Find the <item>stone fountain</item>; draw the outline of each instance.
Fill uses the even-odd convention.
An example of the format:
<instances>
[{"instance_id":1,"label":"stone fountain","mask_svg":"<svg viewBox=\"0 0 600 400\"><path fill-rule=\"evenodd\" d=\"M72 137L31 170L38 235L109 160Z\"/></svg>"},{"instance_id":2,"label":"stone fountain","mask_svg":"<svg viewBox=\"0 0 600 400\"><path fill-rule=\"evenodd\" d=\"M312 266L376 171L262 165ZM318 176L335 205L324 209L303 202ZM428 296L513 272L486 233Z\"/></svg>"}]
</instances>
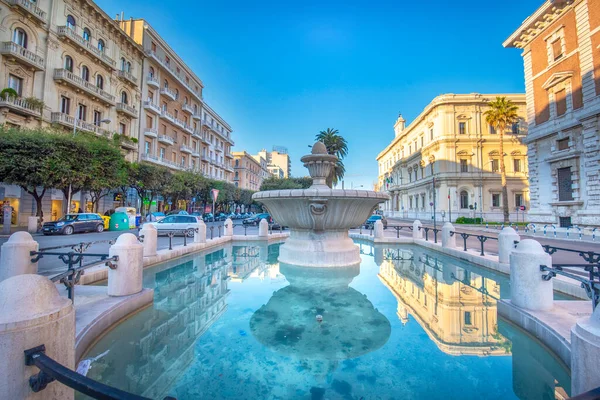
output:
<instances>
[{"instance_id":1,"label":"stone fountain","mask_svg":"<svg viewBox=\"0 0 600 400\"><path fill-rule=\"evenodd\" d=\"M312 187L304 189L263 191L254 194L253 199L263 204L275 221L290 228L290 236L280 248L279 261L288 264L316 267L342 267L360 263L359 249L348 236L348 230L364 223L374 210L378 208L378 204L388 200L389 196L383 193L365 190L353 190L333 189L327 186L326 178L334 167L338 159L335 155L329 155L323 142L316 142L312 148L312 153L301 158L313 181Z\"/></svg>"}]
</instances>

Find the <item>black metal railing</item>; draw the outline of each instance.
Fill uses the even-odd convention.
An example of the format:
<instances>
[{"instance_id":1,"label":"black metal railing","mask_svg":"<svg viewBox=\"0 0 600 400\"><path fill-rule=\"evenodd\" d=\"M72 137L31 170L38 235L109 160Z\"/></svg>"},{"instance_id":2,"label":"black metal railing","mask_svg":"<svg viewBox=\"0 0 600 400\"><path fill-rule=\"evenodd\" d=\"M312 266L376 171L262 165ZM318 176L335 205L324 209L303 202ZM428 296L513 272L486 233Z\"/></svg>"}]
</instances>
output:
<instances>
[{"instance_id":1,"label":"black metal railing","mask_svg":"<svg viewBox=\"0 0 600 400\"><path fill-rule=\"evenodd\" d=\"M489 236L476 234L469 234L469 233L450 231L451 236L459 234L463 240L463 251L467 252L467 240L471 237L476 238L480 243L480 255L485 257L484 243L488 240L498 240L498 237Z\"/></svg>"},{"instance_id":2,"label":"black metal railing","mask_svg":"<svg viewBox=\"0 0 600 400\"><path fill-rule=\"evenodd\" d=\"M434 233L434 243L437 243L437 236L441 229L426 227L422 227L425 233L425 240L427 241L429 240L428 236L430 230L431 231Z\"/></svg>"},{"instance_id":3,"label":"black metal railing","mask_svg":"<svg viewBox=\"0 0 600 400\"><path fill-rule=\"evenodd\" d=\"M600 400L600 387L599 387L570 398L567 400Z\"/></svg>"},{"instance_id":4,"label":"black metal railing","mask_svg":"<svg viewBox=\"0 0 600 400\"><path fill-rule=\"evenodd\" d=\"M594 310L600 302L600 264L555 264L551 267L544 265L540 265L540 271L548 273L541 277L547 282L558 275L564 276L577 281L581 283L581 287L585 290L587 295L592 301L592 306ZM565 271L564 268L583 268L588 274L587 279L583 276L572 271Z\"/></svg>"},{"instance_id":5,"label":"black metal railing","mask_svg":"<svg viewBox=\"0 0 600 400\"><path fill-rule=\"evenodd\" d=\"M244 229L244 236L247 236L247 232L248 226L247 224L233 224L233 229L235 229L237 227L243 227Z\"/></svg>"},{"instance_id":6,"label":"black metal railing","mask_svg":"<svg viewBox=\"0 0 600 400\"><path fill-rule=\"evenodd\" d=\"M25 365L36 367L41 371L29 378L29 385L33 392L37 393L45 389L49 383L57 381L79 392L89 396L95 399L110 400L150 400L149 398L137 395L106 385L73 371L59 363L45 354L45 347L43 344L34 348L25 350ZM177 400L172 397L166 397L162 400Z\"/></svg>"},{"instance_id":7,"label":"black metal railing","mask_svg":"<svg viewBox=\"0 0 600 400\"><path fill-rule=\"evenodd\" d=\"M395 230L396 232L396 237L399 238L400 232L403 229L407 229L405 230L413 232L413 226L411 225L389 225L388 227Z\"/></svg>"},{"instance_id":8,"label":"black metal railing","mask_svg":"<svg viewBox=\"0 0 600 400\"><path fill-rule=\"evenodd\" d=\"M184 243L183 246L186 247L188 238L193 238L194 234L199 232L198 228L190 228L188 229L184 229L164 231L160 231L161 234L166 234L166 235L169 239L169 250L172 250L172 239L177 235L182 235Z\"/></svg>"},{"instance_id":9,"label":"black metal railing","mask_svg":"<svg viewBox=\"0 0 600 400\"><path fill-rule=\"evenodd\" d=\"M575 253L582 257L585 262L591 264L600 263L600 254L592 251L579 250L564 248L548 245L542 245L544 251L550 255L554 254L558 251L562 251L566 252Z\"/></svg>"}]
</instances>

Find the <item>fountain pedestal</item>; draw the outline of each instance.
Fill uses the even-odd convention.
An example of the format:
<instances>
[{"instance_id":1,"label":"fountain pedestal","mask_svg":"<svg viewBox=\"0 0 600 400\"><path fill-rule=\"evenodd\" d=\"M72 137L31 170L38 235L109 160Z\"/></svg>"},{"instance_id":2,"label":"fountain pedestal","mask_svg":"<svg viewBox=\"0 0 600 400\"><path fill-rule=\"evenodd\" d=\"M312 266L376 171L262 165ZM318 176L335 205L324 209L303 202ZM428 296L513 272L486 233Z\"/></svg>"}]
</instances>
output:
<instances>
[{"instance_id":1,"label":"fountain pedestal","mask_svg":"<svg viewBox=\"0 0 600 400\"><path fill-rule=\"evenodd\" d=\"M344 266L360 263L360 253L359 249L349 237L347 230L326 231L318 232L307 230L292 230L290 236L280 248L279 261L291 264L307 266L329 266L333 267Z\"/></svg>"}]
</instances>

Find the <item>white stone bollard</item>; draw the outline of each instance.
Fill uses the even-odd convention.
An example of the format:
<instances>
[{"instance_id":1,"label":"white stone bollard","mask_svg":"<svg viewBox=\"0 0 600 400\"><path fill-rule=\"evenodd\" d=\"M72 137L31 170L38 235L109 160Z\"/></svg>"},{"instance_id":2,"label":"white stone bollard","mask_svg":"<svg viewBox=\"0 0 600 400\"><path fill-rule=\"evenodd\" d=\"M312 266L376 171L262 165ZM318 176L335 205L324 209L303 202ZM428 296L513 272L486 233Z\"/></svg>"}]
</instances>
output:
<instances>
[{"instance_id":1,"label":"white stone bollard","mask_svg":"<svg viewBox=\"0 0 600 400\"><path fill-rule=\"evenodd\" d=\"M75 370L75 311L71 301L60 296L56 287L48 278L33 274L25 274L12 277L0 282L0 321L0 378L0 397L6 399L41 400L45 399L72 400L74 396L74 390L56 381L51 383L42 391L34 394L29 385L29 378L39 372L38 367L25 365L24 351L43 345L45 346L45 354L57 362L70 369Z\"/></svg>"},{"instance_id":2,"label":"white stone bollard","mask_svg":"<svg viewBox=\"0 0 600 400\"><path fill-rule=\"evenodd\" d=\"M226 218L224 226L225 226L225 236L233 236L233 222L230 218Z\"/></svg>"},{"instance_id":3,"label":"white stone bollard","mask_svg":"<svg viewBox=\"0 0 600 400\"><path fill-rule=\"evenodd\" d=\"M449 222L445 222L442 228L442 247L447 248L455 248L456 246L456 233L451 233L455 231L454 226Z\"/></svg>"},{"instance_id":4,"label":"white stone bollard","mask_svg":"<svg viewBox=\"0 0 600 400\"><path fill-rule=\"evenodd\" d=\"M264 218L260 221L259 225L259 229L258 236L261 237L268 237L268 222Z\"/></svg>"},{"instance_id":5,"label":"white stone bollard","mask_svg":"<svg viewBox=\"0 0 600 400\"><path fill-rule=\"evenodd\" d=\"M384 228L383 224L381 220L377 220L374 224L374 237L377 238L383 238L384 236Z\"/></svg>"},{"instance_id":6,"label":"white stone bollard","mask_svg":"<svg viewBox=\"0 0 600 400\"><path fill-rule=\"evenodd\" d=\"M199 220L197 224L197 233L195 230L194 235L194 243L206 243L206 232L207 228L205 224L202 220Z\"/></svg>"},{"instance_id":7,"label":"white stone bollard","mask_svg":"<svg viewBox=\"0 0 600 400\"><path fill-rule=\"evenodd\" d=\"M510 261L510 255L515 247L515 241L520 241L520 237L514 229L510 227L505 227L499 234L498 238L499 246L499 262L507 265Z\"/></svg>"},{"instance_id":8,"label":"white stone bollard","mask_svg":"<svg viewBox=\"0 0 600 400\"><path fill-rule=\"evenodd\" d=\"M143 236L143 257L157 256L157 230L155 226L151 224L145 224L140 231L140 235Z\"/></svg>"},{"instance_id":9,"label":"white stone bollard","mask_svg":"<svg viewBox=\"0 0 600 400\"><path fill-rule=\"evenodd\" d=\"M38 270L38 264L31 262L32 257L29 252L39 250L39 245L28 232L16 232L9 237L8 241L3 244L0 249L0 282L13 276L25 274L37 274Z\"/></svg>"},{"instance_id":10,"label":"white stone bollard","mask_svg":"<svg viewBox=\"0 0 600 400\"><path fill-rule=\"evenodd\" d=\"M118 261L114 262L117 266L116 269L109 269L108 276L108 296L124 296L139 293L142 289L143 259L143 245L137 240L136 236L130 233L124 233L118 237L115 244L110 247L109 252L109 257L118 256Z\"/></svg>"},{"instance_id":11,"label":"white stone bollard","mask_svg":"<svg viewBox=\"0 0 600 400\"><path fill-rule=\"evenodd\" d=\"M28 232L31 233L36 233L38 230L38 217L34 216L29 216L28 219Z\"/></svg>"},{"instance_id":12,"label":"white stone bollard","mask_svg":"<svg viewBox=\"0 0 600 400\"><path fill-rule=\"evenodd\" d=\"M421 220L415 220L413 223L413 228L412 235L413 239L423 239L423 235L422 224L420 221Z\"/></svg>"},{"instance_id":13,"label":"white stone bollard","mask_svg":"<svg viewBox=\"0 0 600 400\"><path fill-rule=\"evenodd\" d=\"M572 379L571 388L571 395L575 396L596 388L600 386L600 371L598 368L598 361L600 358L600 306L598 306L592 315L578 321L571 329L571 375Z\"/></svg>"},{"instance_id":14,"label":"white stone bollard","mask_svg":"<svg viewBox=\"0 0 600 400\"><path fill-rule=\"evenodd\" d=\"M541 279L545 272L540 271L540 265L552 266L552 261L551 256L545 253L541 245L537 241L530 239L525 239L519 243L510 255L510 277L511 301L513 305L526 309L535 311L542 310L550 310L553 306L553 282Z\"/></svg>"}]
</instances>

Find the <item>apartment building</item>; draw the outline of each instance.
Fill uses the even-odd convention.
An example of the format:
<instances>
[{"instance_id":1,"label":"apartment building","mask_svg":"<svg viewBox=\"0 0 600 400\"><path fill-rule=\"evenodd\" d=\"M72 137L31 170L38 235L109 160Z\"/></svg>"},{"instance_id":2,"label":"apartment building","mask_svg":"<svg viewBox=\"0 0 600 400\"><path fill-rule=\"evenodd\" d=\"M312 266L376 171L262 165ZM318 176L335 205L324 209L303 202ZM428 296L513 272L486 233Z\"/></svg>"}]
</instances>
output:
<instances>
[{"instance_id":1,"label":"apartment building","mask_svg":"<svg viewBox=\"0 0 600 400\"><path fill-rule=\"evenodd\" d=\"M123 31L142 47L146 57L144 61L142 86L143 110L140 126L141 135L140 146L141 160L165 166L173 170L187 170L200 173L209 178L233 182L233 172L231 147L234 143L231 137L231 128L203 99L203 83L149 23L143 19L118 20Z\"/></svg>"},{"instance_id":2,"label":"apartment building","mask_svg":"<svg viewBox=\"0 0 600 400\"><path fill-rule=\"evenodd\" d=\"M284 172L282 168L276 165L267 165L267 169L271 176L281 179L285 178L284 177Z\"/></svg>"},{"instance_id":3,"label":"apartment building","mask_svg":"<svg viewBox=\"0 0 600 400\"><path fill-rule=\"evenodd\" d=\"M291 160L288 153L287 149L279 146L274 146L273 150L270 152L264 149L258 152L257 157L263 157L267 162L268 170L269 168L276 171L276 167L279 167L283 172L283 177L287 178L291 176Z\"/></svg>"},{"instance_id":4,"label":"apartment building","mask_svg":"<svg viewBox=\"0 0 600 400\"><path fill-rule=\"evenodd\" d=\"M489 221L503 221L502 192L500 169L499 136L494 128L486 123L484 114L488 107L488 102L499 96L504 96L519 107L520 121L507 129L504 139L504 158L506 169L510 212L512 221L522 218L522 211L517 214L516 207L529 206L527 159L527 148L522 142L527 135L527 125L525 121L525 96L520 94L445 94L435 98L409 126L400 114L394 126L395 135L392 141L377 157L379 167L378 188L389 193L391 198L384 206L388 215L405 218L416 218L428 220L433 218L433 206L435 201L436 218L440 221L450 218L454 221L458 217L481 217Z\"/></svg>"},{"instance_id":5,"label":"apartment building","mask_svg":"<svg viewBox=\"0 0 600 400\"><path fill-rule=\"evenodd\" d=\"M234 185L240 188L255 191L259 190L265 175L264 173L266 166L266 160L261 157L257 158L244 151L237 152L233 152L234 160Z\"/></svg>"},{"instance_id":6,"label":"apartment building","mask_svg":"<svg viewBox=\"0 0 600 400\"><path fill-rule=\"evenodd\" d=\"M546 2L534 13L503 43L504 47L521 49L524 65L529 131L525 141L528 147L530 178L530 197L531 207L529 216L532 221L563 226L579 225L600 226L600 139L599 135L600 97L600 2L585 0L555 0Z\"/></svg>"},{"instance_id":7,"label":"apartment building","mask_svg":"<svg viewBox=\"0 0 600 400\"><path fill-rule=\"evenodd\" d=\"M124 155L130 161L137 161L139 104L141 97L140 85L144 53L141 47L125 34L111 18L92 1L82 0L0 0L0 89L11 88L18 94L0 99L0 124L30 128L52 126L72 132L75 125L78 132L85 132L111 138L117 132ZM17 186L0 184L0 200L9 201L15 212L12 222L23 224L33 208L34 200ZM65 198L60 190L49 190L44 202L44 211L52 220L62 216ZM87 209L88 202L78 193L73 197L72 209ZM105 198L107 208L113 208L112 199Z\"/></svg>"}]
</instances>

